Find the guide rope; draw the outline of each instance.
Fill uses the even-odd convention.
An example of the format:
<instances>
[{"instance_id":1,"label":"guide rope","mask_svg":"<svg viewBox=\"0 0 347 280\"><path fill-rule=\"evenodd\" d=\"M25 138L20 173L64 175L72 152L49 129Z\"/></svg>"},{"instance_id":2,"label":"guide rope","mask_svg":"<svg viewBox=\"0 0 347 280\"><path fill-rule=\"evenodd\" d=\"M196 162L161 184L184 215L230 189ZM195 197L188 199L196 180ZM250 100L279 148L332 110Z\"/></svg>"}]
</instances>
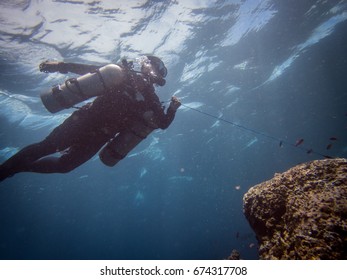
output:
<instances>
[{"instance_id":1,"label":"guide rope","mask_svg":"<svg viewBox=\"0 0 347 280\"><path fill-rule=\"evenodd\" d=\"M220 121L236 127L242 130L247 131L254 134L259 135L263 137L271 140L278 143L280 148L284 145L287 145L306 152L308 154L314 154L320 156L324 158L332 158L332 157L313 150L314 149L307 148L301 145L301 143L293 143L272 135L264 133L264 132L247 127L236 123L224 118L220 117L214 115L198 109L194 108L193 108L182 103L181 105L186 108L199 113L206 116Z\"/></svg>"}]
</instances>

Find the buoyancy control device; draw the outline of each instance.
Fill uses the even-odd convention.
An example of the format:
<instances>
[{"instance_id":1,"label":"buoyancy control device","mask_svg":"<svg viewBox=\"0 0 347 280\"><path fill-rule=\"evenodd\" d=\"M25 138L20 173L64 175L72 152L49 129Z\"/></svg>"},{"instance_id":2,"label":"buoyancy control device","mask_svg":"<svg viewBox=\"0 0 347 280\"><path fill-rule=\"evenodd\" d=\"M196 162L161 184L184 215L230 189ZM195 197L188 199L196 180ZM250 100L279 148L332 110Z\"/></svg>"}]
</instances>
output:
<instances>
[{"instance_id":1,"label":"buoyancy control device","mask_svg":"<svg viewBox=\"0 0 347 280\"><path fill-rule=\"evenodd\" d=\"M104 94L111 90L122 82L124 78L124 75L121 67L115 64L109 64L98 69L97 71L86 74L77 78L69 79L63 84L54 87L49 91L44 93L40 96L43 104L49 112L54 113L58 112L64 109L70 108L76 104L86 100L90 98Z\"/></svg>"},{"instance_id":2,"label":"buoyancy control device","mask_svg":"<svg viewBox=\"0 0 347 280\"><path fill-rule=\"evenodd\" d=\"M154 130L158 128L158 126L155 122L153 116L154 115L153 111L148 111L143 114L143 118L139 120L135 121L125 130L121 132L115 137L100 151L99 156L100 160L106 165L111 167L115 165L122 159L134 148Z\"/></svg>"}]
</instances>

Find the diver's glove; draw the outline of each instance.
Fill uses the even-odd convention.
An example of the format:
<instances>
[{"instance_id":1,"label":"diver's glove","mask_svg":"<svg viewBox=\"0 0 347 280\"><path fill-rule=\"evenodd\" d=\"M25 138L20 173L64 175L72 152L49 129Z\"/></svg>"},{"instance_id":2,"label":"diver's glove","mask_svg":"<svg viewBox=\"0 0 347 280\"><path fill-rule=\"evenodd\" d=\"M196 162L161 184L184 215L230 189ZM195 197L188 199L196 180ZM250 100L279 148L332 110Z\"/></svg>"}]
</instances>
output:
<instances>
[{"instance_id":1,"label":"diver's glove","mask_svg":"<svg viewBox=\"0 0 347 280\"><path fill-rule=\"evenodd\" d=\"M69 72L66 70L65 63L61 62L51 61L45 61L40 64L39 67L40 72L50 73L59 72L63 74L65 74Z\"/></svg>"},{"instance_id":2,"label":"diver's glove","mask_svg":"<svg viewBox=\"0 0 347 280\"><path fill-rule=\"evenodd\" d=\"M181 106L181 102L176 96L172 96L171 101L169 107L169 109L175 111Z\"/></svg>"}]
</instances>

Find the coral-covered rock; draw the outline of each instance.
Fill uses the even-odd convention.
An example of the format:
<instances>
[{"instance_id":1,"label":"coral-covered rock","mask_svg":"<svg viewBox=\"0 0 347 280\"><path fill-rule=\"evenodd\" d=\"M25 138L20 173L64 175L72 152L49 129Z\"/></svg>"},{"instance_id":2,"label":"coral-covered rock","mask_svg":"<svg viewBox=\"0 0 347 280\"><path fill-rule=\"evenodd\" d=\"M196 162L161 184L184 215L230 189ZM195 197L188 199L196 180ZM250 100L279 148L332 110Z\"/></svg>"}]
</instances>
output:
<instances>
[{"instance_id":1,"label":"coral-covered rock","mask_svg":"<svg viewBox=\"0 0 347 280\"><path fill-rule=\"evenodd\" d=\"M245 195L243 199L244 205L244 213L255 233L259 242L259 255L261 259L347 259L347 159L327 159L314 161L298 165L283 173L277 174L270 180L252 187Z\"/></svg>"},{"instance_id":2,"label":"coral-covered rock","mask_svg":"<svg viewBox=\"0 0 347 280\"><path fill-rule=\"evenodd\" d=\"M239 251L238 251L234 249L233 249L229 257L228 256L228 260L240 260L240 255Z\"/></svg>"}]
</instances>

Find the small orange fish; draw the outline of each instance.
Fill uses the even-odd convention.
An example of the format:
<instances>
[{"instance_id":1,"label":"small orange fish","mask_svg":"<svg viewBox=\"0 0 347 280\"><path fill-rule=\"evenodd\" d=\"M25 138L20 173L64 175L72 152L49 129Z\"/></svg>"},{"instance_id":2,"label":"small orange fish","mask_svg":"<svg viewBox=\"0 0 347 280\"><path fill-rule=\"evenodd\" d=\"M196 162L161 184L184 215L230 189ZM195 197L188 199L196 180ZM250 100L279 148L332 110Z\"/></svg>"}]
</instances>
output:
<instances>
[{"instance_id":1,"label":"small orange fish","mask_svg":"<svg viewBox=\"0 0 347 280\"><path fill-rule=\"evenodd\" d=\"M304 139L300 138L302 139L298 139L295 144L296 147L300 145L304 142Z\"/></svg>"}]
</instances>

